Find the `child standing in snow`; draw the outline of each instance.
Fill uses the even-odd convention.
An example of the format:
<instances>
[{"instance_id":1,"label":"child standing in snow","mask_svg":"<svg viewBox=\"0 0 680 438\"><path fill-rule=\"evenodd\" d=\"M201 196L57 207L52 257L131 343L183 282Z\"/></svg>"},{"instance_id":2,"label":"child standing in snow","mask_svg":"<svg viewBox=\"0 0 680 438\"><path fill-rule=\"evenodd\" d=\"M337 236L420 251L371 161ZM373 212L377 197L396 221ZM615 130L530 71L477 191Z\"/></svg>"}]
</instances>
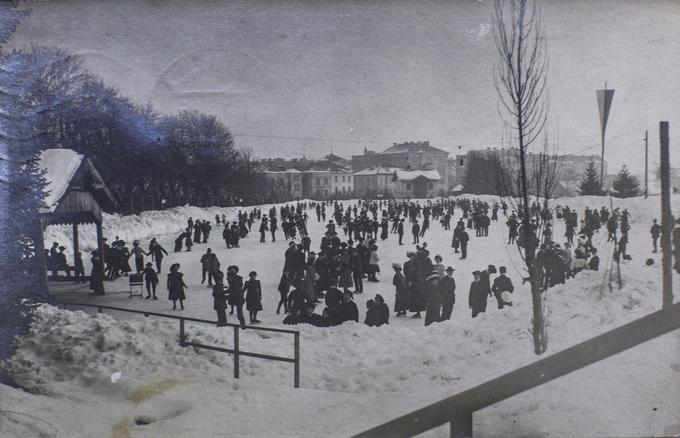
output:
<instances>
[{"instance_id":1,"label":"child standing in snow","mask_svg":"<svg viewBox=\"0 0 680 438\"><path fill-rule=\"evenodd\" d=\"M167 277L167 288L169 292L169 300L173 301L173 310L176 310L176 305L178 299L181 307L184 311L183 300L186 299L185 292L186 285L183 280L183 273L179 273L180 263L174 263L170 268L170 272Z\"/></svg>"},{"instance_id":2,"label":"child standing in snow","mask_svg":"<svg viewBox=\"0 0 680 438\"><path fill-rule=\"evenodd\" d=\"M249 273L249 280L244 283L243 290L246 294L246 306L249 313L251 324L256 324L260 322L257 318L257 312L263 309L261 302L262 297L260 281L256 279L258 274L254 271Z\"/></svg>"},{"instance_id":3,"label":"child standing in snow","mask_svg":"<svg viewBox=\"0 0 680 438\"><path fill-rule=\"evenodd\" d=\"M159 281L157 273L153 270L152 263L148 262L142 272L144 277L147 293L146 299L150 299L153 290L153 299L157 301L156 292L156 287Z\"/></svg>"}]
</instances>

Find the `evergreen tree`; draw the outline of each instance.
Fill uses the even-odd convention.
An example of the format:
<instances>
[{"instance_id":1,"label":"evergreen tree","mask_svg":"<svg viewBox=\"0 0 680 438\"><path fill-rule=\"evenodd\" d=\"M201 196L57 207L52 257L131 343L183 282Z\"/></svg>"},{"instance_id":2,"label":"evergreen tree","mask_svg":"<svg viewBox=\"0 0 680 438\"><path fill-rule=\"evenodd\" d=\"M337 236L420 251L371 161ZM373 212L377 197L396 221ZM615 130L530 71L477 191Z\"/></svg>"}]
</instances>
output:
<instances>
[{"instance_id":1,"label":"evergreen tree","mask_svg":"<svg viewBox=\"0 0 680 438\"><path fill-rule=\"evenodd\" d=\"M0 360L8 358L13 352L15 336L24 333L31 321L33 305L44 302L47 296L42 229L39 209L45 194L45 182L37 167L36 159L40 151L46 147L46 137L41 128L55 102L45 102L37 92L41 87L43 77L51 62L50 56L39 56L35 49L27 52L18 51L0 56L0 83L4 84L0 97L0 147L0 251L0 318ZM0 372L0 381L9 382L9 378Z\"/></svg>"},{"instance_id":2,"label":"evergreen tree","mask_svg":"<svg viewBox=\"0 0 680 438\"><path fill-rule=\"evenodd\" d=\"M592 195L596 196L602 194L601 184L598 171L595 166L595 162L590 161L587 166L583 177L579 183L578 187L578 191L580 195Z\"/></svg>"},{"instance_id":3,"label":"evergreen tree","mask_svg":"<svg viewBox=\"0 0 680 438\"><path fill-rule=\"evenodd\" d=\"M640 183L636 177L630 174L630 173L626 166L624 165L617 175L613 183L613 191L612 195L616 197L623 198L638 196Z\"/></svg>"}]
</instances>

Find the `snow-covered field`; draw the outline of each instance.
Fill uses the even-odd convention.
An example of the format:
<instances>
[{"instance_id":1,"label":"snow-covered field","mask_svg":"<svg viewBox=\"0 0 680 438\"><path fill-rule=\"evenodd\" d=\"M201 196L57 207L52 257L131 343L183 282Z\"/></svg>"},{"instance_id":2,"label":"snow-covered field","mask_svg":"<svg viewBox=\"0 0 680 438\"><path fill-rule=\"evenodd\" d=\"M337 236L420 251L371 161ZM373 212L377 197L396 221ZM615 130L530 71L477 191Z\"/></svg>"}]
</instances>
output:
<instances>
[{"instance_id":1,"label":"snow-covered field","mask_svg":"<svg viewBox=\"0 0 680 438\"><path fill-rule=\"evenodd\" d=\"M376 328L350 322L335 328L294 327L301 332L301 389L292 388L293 365L248 358L241 360L241 379L232 379L232 358L226 354L178 347L177 322L106 315L90 316L43 305L30 334L22 339L11 367L19 380L31 393L0 386L0 436L120 437L301 436L349 436L534 361L530 337L531 305L528 286L521 286L521 261L515 248L505 246L506 230L503 220L491 225L489 237L477 238L472 231L468 260L459 260L450 246L451 235L434 222L424 238L432 255L439 254L456 269L457 300L451 320L424 328L422 320L390 317L390 325ZM680 334L672 333L474 414L475 437L508 436L658 436L680 434ZM601 258L600 272L583 272L573 279L548 291L549 354L657 310L661 305L660 254L652 254L648 227L660 211L659 198L614 200L614 207L627 208L632 214L629 250L634 260L622 262L623 289L608 286L611 250L602 231L593 238ZM279 327L283 318L275 313L286 241L260 243L257 232L241 242L241 248L227 250L218 230L214 230L208 245L195 245L192 252L172 253L164 261L164 272L172 262L179 262L189 288L184 315L214 319L210 289L200 284L200 257L208 246L217 252L222 265L239 264L242 274L256 269L263 286L263 311L258 317L265 326ZM237 209L184 207L132 216L105 216L105 235L145 244L155 236L168 250L188 217L212 220L218 213L234 219ZM490 300L487 313L472 320L466 304L472 272L490 264L504 265L515 284L514 307L499 311ZM395 234L378 244L382 274L379 283L365 283L365 294L355 296L363 320L366 300L382 293L391 309L394 302L391 262L403 262L410 245L398 246ZM172 314L162 277L159 302L128 298L125 278L105 284L109 293L97 302ZM242 334L241 347L253 352L292 356L292 336L248 331ZM231 345L231 330L201 325L188 325L189 338L205 343ZM609 198L583 197L556 201L577 208L609 206ZM69 247L70 229L50 226L45 242L57 241ZM310 213L311 246L317 248L323 228ZM94 248L94 229L82 228L81 245ZM447 436L443 427L429 436ZM553 235L561 236L565 230L558 224ZM114 384L111 377L116 371L123 374ZM656 263L648 268L644 262L650 256Z\"/></svg>"}]
</instances>

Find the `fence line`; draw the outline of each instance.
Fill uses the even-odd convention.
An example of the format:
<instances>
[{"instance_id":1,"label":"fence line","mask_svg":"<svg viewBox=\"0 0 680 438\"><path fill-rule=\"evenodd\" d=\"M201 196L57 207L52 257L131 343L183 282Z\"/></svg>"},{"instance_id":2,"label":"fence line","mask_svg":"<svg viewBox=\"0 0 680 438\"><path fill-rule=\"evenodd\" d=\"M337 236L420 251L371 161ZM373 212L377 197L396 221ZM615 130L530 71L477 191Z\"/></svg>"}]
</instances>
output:
<instances>
[{"instance_id":1,"label":"fence line","mask_svg":"<svg viewBox=\"0 0 680 438\"><path fill-rule=\"evenodd\" d=\"M58 302L57 305L62 306L75 306L95 308L102 314L104 309L142 315L146 317L153 316L172 319L179 320L179 342L180 346L185 347L190 346L203 349L231 354L234 356L234 377L239 378L239 374L240 365L239 360L241 356L291 363L294 363L294 387L299 389L300 359L300 331L256 326L246 326L243 329L239 324L228 323L225 325L233 328L234 342L234 348L232 349L186 341L185 321L215 325L217 321L152 312L140 310L129 309L118 307L95 304L72 302ZM239 332L244 329L289 334L294 336L294 358L270 355L245 351L240 349L239 340Z\"/></svg>"}]
</instances>

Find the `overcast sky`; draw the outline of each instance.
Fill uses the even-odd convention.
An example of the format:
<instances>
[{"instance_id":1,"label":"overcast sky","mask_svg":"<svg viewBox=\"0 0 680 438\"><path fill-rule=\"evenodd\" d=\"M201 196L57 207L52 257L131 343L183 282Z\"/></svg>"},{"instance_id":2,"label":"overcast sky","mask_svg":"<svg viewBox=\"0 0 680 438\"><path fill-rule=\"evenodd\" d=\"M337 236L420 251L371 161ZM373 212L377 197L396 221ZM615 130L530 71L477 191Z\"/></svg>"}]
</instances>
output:
<instances>
[{"instance_id":1,"label":"overcast sky","mask_svg":"<svg viewBox=\"0 0 680 438\"><path fill-rule=\"evenodd\" d=\"M82 0L54 0L29 4L32 14L19 28L10 44L20 48L32 43L62 47L83 55L89 68L139 103L151 102L161 112L172 113L185 108L216 114L235 133L238 146L252 148L256 156L299 156L305 148L307 156L318 157L330 151L346 156L362 152L364 148L382 150L394 142L425 140L452 153L476 148L499 146L503 131L492 76L496 56L490 25L492 1L290 1ZM658 121L671 121L671 146L680 139L680 1L541 1L550 59L549 79L551 136L559 133L561 150L566 153L599 153L600 128L595 93L606 82L616 90L607 131L607 159L611 171L625 164L640 172L644 163L643 130L650 130L652 162L658 162ZM267 136L337 140L333 141L279 139ZM673 165L680 167L680 153L675 153Z\"/></svg>"}]
</instances>

